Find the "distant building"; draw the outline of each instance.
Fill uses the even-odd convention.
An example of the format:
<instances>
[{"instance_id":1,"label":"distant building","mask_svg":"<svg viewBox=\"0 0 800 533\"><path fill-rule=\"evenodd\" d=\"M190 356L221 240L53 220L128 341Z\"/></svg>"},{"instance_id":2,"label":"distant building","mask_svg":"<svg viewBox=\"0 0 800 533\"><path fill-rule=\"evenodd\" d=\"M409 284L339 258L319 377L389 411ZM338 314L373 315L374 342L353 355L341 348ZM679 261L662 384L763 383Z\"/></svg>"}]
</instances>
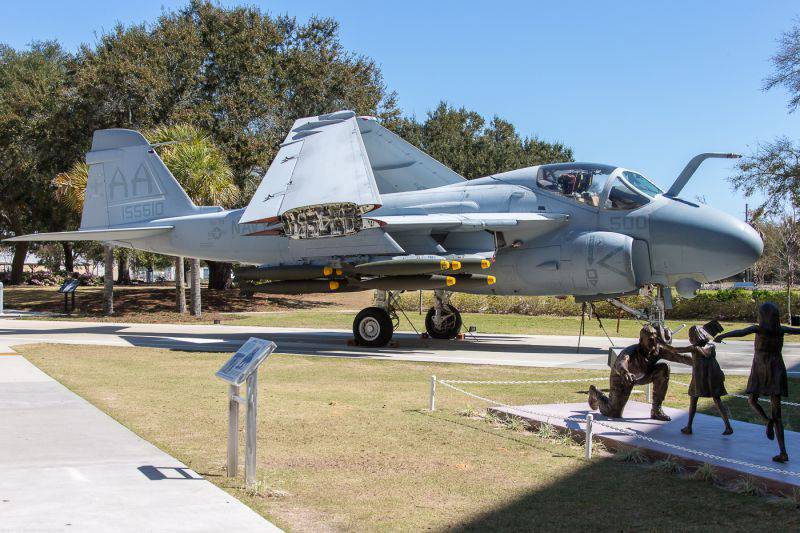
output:
<instances>
[{"instance_id":1,"label":"distant building","mask_svg":"<svg viewBox=\"0 0 800 533\"><path fill-rule=\"evenodd\" d=\"M12 268L13 255L13 249L4 249L0 248L0 272L10 272ZM24 271L31 272L45 270L45 268L39 264L40 259L35 253L27 253L24 265Z\"/></svg>"}]
</instances>

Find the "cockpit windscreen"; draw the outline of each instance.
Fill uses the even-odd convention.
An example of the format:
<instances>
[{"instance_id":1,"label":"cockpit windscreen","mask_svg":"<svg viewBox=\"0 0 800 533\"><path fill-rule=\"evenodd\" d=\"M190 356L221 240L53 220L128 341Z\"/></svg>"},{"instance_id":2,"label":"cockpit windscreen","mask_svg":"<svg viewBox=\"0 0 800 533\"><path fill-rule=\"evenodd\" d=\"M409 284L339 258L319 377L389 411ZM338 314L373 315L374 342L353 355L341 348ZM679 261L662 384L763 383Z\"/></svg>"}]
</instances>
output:
<instances>
[{"instance_id":1,"label":"cockpit windscreen","mask_svg":"<svg viewBox=\"0 0 800 533\"><path fill-rule=\"evenodd\" d=\"M651 197L654 197L664 193L661 189L655 185L642 175L632 171L625 170L622 173L623 178L641 192Z\"/></svg>"}]
</instances>

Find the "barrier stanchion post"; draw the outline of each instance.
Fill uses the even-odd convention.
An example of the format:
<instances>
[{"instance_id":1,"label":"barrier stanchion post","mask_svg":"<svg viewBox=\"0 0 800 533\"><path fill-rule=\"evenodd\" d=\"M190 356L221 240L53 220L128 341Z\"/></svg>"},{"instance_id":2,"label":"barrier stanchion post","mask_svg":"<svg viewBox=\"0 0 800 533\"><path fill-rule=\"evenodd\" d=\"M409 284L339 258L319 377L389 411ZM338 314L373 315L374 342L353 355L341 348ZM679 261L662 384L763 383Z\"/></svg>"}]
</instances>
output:
<instances>
[{"instance_id":1,"label":"barrier stanchion post","mask_svg":"<svg viewBox=\"0 0 800 533\"><path fill-rule=\"evenodd\" d=\"M4 286L2 282L0 282L0 315L1 317L4 313L4 303L3 294Z\"/></svg>"},{"instance_id":2,"label":"barrier stanchion post","mask_svg":"<svg viewBox=\"0 0 800 533\"><path fill-rule=\"evenodd\" d=\"M645 385L645 398L647 403L651 403L652 401L652 385L653 384L649 383Z\"/></svg>"},{"instance_id":3,"label":"barrier stanchion post","mask_svg":"<svg viewBox=\"0 0 800 533\"><path fill-rule=\"evenodd\" d=\"M585 447L585 459L590 460L592 456L592 448L593 416L591 413L586 415Z\"/></svg>"},{"instance_id":4,"label":"barrier stanchion post","mask_svg":"<svg viewBox=\"0 0 800 533\"><path fill-rule=\"evenodd\" d=\"M430 412L435 411L435 405L436 383L436 376L432 374L430 384L430 393L429 408Z\"/></svg>"}]
</instances>

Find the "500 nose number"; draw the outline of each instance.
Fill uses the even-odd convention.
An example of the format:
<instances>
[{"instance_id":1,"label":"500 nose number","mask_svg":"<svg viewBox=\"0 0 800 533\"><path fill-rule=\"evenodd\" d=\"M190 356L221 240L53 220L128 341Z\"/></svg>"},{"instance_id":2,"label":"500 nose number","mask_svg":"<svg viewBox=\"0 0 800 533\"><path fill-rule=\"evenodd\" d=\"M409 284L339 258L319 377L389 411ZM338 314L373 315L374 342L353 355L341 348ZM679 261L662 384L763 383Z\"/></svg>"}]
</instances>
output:
<instances>
[{"instance_id":1,"label":"500 nose number","mask_svg":"<svg viewBox=\"0 0 800 533\"><path fill-rule=\"evenodd\" d=\"M644 217L633 217L613 216L609 218L609 224L610 228L620 230L646 230L648 227L648 219Z\"/></svg>"}]
</instances>

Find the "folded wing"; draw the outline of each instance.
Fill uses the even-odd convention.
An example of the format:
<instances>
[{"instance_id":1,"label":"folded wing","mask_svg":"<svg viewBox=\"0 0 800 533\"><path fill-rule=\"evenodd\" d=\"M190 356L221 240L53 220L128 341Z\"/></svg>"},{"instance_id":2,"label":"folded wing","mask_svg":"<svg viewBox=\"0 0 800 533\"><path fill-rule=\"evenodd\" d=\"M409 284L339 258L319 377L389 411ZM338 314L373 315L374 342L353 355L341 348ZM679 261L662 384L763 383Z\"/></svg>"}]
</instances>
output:
<instances>
[{"instance_id":1,"label":"folded wing","mask_svg":"<svg viewBox=\"0 0 800 533\"><path fill-rule=\"evenodd\" d=\"M359 117L357 121L375 179L381 194L428 189L467 181L465 178L381 125L372 117Z\"/></svg>"},{"instance_id":2,"label":"folded wing","mask_svg":"<svg viewBox=\"0 0 800 533\"><path fill-rule=\"evenodd\" d=\"M296 238L317 238L354 234L365 227L360 216L381 206L381 194L427 189L462 182L464 178L382 126L372 117L356 117L352 110L299 119L295 122L240 220L240 224L272 222L280 222L286 235Z\"/></svg>"},{"instance_id":3,"label":"folded wing","mask_svg":"<svg viewBox=\"0 0 800 533\"><path fill-rule=\"evenodd\" d=\"M359 230L359 216L380 206L380 196L356 119L352 110L300 119L295 122L240 220L240 224L282 220L289 236L311 237L336 236L354 233ZM290 235L294 226L315 226L317 235Z\"/></svg>"}]
</instances>

